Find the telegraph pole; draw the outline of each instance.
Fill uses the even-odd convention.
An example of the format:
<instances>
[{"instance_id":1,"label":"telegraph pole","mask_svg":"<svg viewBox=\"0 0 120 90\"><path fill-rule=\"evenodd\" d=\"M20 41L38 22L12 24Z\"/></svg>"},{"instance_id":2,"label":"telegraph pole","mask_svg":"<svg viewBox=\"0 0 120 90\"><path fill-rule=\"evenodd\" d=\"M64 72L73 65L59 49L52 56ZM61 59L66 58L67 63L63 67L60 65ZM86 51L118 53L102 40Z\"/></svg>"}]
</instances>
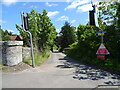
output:
<instances>
[{"instance_id":1,"label":"telegraph pole","mask_svg":"<svg viewBox=\"0 0 120 90\"><path fill-rule=\"evenodd\" d=\"M32 62L32 67L34 68L35 67L34 58L33 43L32 42L32 34L27 30L29 30L28 21L28 17L26 16L24 16L24 12L21 12L22 23L23 27L22 25L24 32L25 32L29 34L30 38L31 50Z\"/></svg>"}]
</instances>

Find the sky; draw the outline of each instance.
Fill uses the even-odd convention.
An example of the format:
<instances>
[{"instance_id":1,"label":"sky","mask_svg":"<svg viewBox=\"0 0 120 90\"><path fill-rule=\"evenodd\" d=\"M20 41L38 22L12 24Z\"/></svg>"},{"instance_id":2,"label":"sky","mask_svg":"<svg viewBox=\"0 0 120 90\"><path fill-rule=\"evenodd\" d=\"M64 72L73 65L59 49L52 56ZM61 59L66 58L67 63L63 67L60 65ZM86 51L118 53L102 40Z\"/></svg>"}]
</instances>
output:
<instances>
[{"instance_id":1,"label":"sky","mask_svg":"<svg viewBox=\"0 0 120 90\"><path fill-rule=\"evenodd\" d=\"M56 28L57 32L60 32L62 26L64 25L65 21L67 21L73 26L78 27L80 23L81 24L85 24L84 25L88 23L89 19L89 10L92 10L91 0L59 0L38 0L27 0L24 2L25 0L19 0L21 1L15 0L2 0L2 1L0 5L0 25L2 25L2 29L5 30L7 30L13 32L15 34L19 34L19 31L16 29L15 24L22 25L21 16L20 12L22 11L26 13L26 12L30 12L31 10L35 10L40 13L42 13L43 9L46 9L48 13L49 18L50 16L51 21ZM96 4L97 6L98 0L92 0L94 4ZM97 20L96 18L96 22L97 24ZM97 16L96 17L97 19Z\"/></svg>"}]
</instances>

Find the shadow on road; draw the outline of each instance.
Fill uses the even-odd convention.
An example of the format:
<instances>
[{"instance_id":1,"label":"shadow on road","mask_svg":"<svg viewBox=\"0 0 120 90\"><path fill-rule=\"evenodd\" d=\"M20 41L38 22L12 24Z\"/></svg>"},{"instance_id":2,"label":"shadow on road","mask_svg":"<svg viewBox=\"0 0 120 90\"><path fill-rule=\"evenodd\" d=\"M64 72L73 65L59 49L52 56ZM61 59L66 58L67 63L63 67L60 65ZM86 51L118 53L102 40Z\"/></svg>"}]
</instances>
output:
<instances>
[{"instance_id":1,"label":"shadow on road","mask_svg":"<svg viewBox=\"0 0 120 90\"><path fill-rule=\"evenodd\" d=\"M62 61L63 59L63 64L62 65L58 65L55 67L60 68L65 68L63 69L70 68L74 68L75 70L73 73L73 79L84 80L95 80L93 81L98 80L106 79L110 81L105 81L104 84L107 85L114 85L112 86L117 85L119 84L120 86L120 76L115 74L112 74L108 72L98 68L93 67L83 64L82 64L79 62L75 61L75 60L70 58L66 56L63 58L58 59Z\"/></svg>"}]
</instances>

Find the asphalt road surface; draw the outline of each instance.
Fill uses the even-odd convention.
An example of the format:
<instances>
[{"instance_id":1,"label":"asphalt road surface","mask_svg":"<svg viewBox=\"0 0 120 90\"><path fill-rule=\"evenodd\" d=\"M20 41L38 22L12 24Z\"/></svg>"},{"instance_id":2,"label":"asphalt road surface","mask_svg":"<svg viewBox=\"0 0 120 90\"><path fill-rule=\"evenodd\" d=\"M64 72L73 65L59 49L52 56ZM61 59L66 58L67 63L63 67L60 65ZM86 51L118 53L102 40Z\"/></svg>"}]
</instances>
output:
<instances>
[{"instance_id":1,"label":"asphalt road surface","mask_svg":"<svg viewBox=\"0 0 120 90\"><path fill-rule=\"evenodd\" d=\"M94 90L97 90L97 88L116 88L120 88L120 86L117 86L118 84L120 85L120 81L119 83L120 77L117 75L111 74L105 71L88 66L85 65L77 62L75 60L71 59L62 53L56 51L50 56L49 60L40 66L33 69L34 68L27 69L21 72L5 74L4 72L2 75L2 88L94 88ZM119 89L115 89L117 90Z\"/></svg>"}]
</instances>

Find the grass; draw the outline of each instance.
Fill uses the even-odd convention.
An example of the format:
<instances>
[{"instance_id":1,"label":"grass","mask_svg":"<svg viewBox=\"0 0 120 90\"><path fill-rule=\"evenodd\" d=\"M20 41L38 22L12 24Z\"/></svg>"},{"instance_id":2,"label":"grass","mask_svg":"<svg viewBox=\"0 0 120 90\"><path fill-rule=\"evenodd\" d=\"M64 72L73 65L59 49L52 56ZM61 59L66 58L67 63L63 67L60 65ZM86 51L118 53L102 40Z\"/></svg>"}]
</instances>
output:
<instances>
[{"instance_id":1,"label":"grass","mask_svg":"<svg viewBox=\"0 0 120 90\"><path fill-rule=\"evenodd\" d=\"M3 66L2 69L3 70L8 70L8 67L7 66Z\"/></svg>"},{"instance_id":2,"label":"grass","mask_svg":"<svg viewBox=\"0 0 120 90\"><path fill-rule=\"evenodd\" d=\"M3 66L5 65L0 64L0 70L8 70L8 66Z\"/></svg>"},{"instance_id":3,"label":"grass","mask_svg":"<svg viewBox=\"0 0 120 90\"><path fill-rule=\"evenodd\" d=\"M47 51L45 53L41 55L41 54L36 52L34 55L35 66L39 66L47 60L48 60L49 56L50 56L51 52ZM32 65L32 58L30 56L28 59L24 59L24 61L23 62L29 65ZM0 63L0 70L5 71L9 70L9 67L7 66L2 65L2 63Z\"/></svg>"},{"instance_id":4,"label":"grass","mask_svg":"<svg viewBox=\"0 0 120 90\"><path fill-rule=\"evenodd\" d=\"M45 53L41 55L41 54L37 52L34 54L34 58L35 66L39 66L47 60L48 60L49 56L50 56L51 52L47 51ZM32 58L31 57L25 60L24 59L24 63L31 65L32 61Z\"/></svg>"},{"instance_id":5,"label":"grass","mask_svg":"<svg viewBox=\"0 0 120 90\"><path fill-rule=\"evenodd\" d=\"M27 59L23 59L24 61L23 62L30 65L32 58L30 57Z\"/></svg>"}]
</instances>

